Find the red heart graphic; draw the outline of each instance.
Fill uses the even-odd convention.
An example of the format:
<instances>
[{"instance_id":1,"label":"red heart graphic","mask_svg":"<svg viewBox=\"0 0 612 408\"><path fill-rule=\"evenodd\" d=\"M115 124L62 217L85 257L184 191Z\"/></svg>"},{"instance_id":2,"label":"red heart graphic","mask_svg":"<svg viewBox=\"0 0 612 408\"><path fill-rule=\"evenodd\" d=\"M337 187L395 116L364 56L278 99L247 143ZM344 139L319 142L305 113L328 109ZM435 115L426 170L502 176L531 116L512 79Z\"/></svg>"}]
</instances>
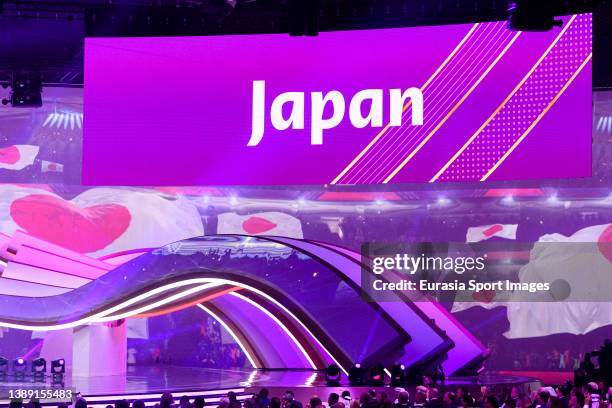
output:
<instances>
[{"instance_id":1,"label":"red heart graphic","mask_svg":"<svg viewBox=\"0 0 612 408\"><path fill-rule=\"evenodd\" d=\"M490 237L499 232L503 230L503 226L499 224L494 224L496 225L493 225L487 229L483 231L483 233L486 237Z\"/></svg>"},{"instance_id":2,"label":"red heart graphic","mask_svg":"<svg viewBox=\"0 0 612 408\"><path fill-rule=\"evenodd\" d=\"M602 255L608 259L608 261L612 262L612 223L602 232L598 239L598 248Z\"/></svg>"},{"instance_id":3,"label":"red heart graphic","mask_svg":"<svg viewBox=\"0 0 612 408\"><path fill-rule=\"evenodd\" d=\"M21 156L18 148L14 146L3 148L0 149L0 163L8 164L13 165L18 162Z\"/></svg>"},{"instance_id":4,"label":"red heart graphic","mask_svg":"<svg viewBox=\"0 0 612 408\"><path fill-rule=\"evenodd\" d=\"M482 290L484 291L479 291L472 294L472 298L476 301L484 303L489 303L494 299L496 292L493 290Z\"/></svg>"},{"instance_id":5,"label":"red heart graphic","mask_svg":"<svg viewBox=\"0 0 612 408\"><path fill-rule=\"evenodd\" d=\"M277 227L278 225L264 218L254 216L249 218L242 223L242 228L249 234L259 234L264 232L269 231Z\"/></svg>"},{"instance_id":6,"label":"red heart graphic","mask_svg":"<svg viewBox=\"0 0 612 408\"><path fill-rule=\"evenodd\" d=\"M10 208L10 215L16 224L33 236L78 252L87 253L98 251L108 246L125 232L130 223L131 217L130 213L124 206L116 204L104 204L81 208L68 201L52 196L47 195L33 194L14 200Z\"/></svg>"}]
</instances>

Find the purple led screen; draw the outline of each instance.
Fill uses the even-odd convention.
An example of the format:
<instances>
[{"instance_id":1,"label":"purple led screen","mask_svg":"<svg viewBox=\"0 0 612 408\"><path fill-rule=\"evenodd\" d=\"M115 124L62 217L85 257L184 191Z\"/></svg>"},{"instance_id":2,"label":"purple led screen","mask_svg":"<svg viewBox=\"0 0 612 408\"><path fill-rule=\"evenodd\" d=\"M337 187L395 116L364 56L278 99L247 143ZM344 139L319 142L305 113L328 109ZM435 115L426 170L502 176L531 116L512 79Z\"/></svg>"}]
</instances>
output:
<instances>
[{"instance_id":1,"label":"purple led screen","mask_svg":"<svg viewBox=\"0 0 612 408\"><path fill-rule=\"evenodd\" d=\"M12 207L16 200L21 205L33 202L33 194L46 205L37 210L55 207L66 224L85 216L95 226L112 224L111 212L81 211L80 206L124 208L131 214L132 223L112 245L96 238L104 235L88 228L78 233L74 228L72 234L51 234L62 229L62 223L44 223L44 215L53 220L52 213L28 211L29 224L9 224L10 216L5 213L2 231L9 238L14 235L19 226L33 236L43 238L54 244L96 257L113 252L157 246L193 235L224 233L227 226L222 215L231 212L243 216L242 226L249 227L249 219L276 211L292 217L293 223L277 216L276 220L293 226L304 238L358 251L363 242L385 242L391 239L395 242L464 242L468 228L492 224L517 225L516 241L533 242L548 234L561 234L567 237L589 228L605 225L608 232L612 217L610 188L588 189L515 189L515 199L509 201L500 189L472 190L407 191L386 196L387 200L358 202L326 201L324 189L309 192L277 189L271 190L238 188L226 189L182 189L189 193L179 197L169 193L175 189L90 189L64 186L55 193L31 187L4 185L1 203L4 209ZM471 302L467 308L444 304L463 325L492 352L485 366L493 370L563 370L571 372L587 352L597 349L605 338L612 337L612 321L609 317L598 327L588 324L593 320L581 317L571 320L588 328L577 335L566 329L544 332L538 328L549 327L560 319L515 317L502 305L490 304L488 308ZM201 310L195 308L167 315L132 321L142 323L145 327L135 327L130 338L131 358L135 364L147 364L156 361L170 361L175 364L227 367L245 366L244 356L239 352L232 339ZM23 355L33 357L44 351L44 342L38 334L14 329L0 329L0 348L8 359ZM15 293L24 282L10 279L9 269L0 279L0 293ZM518 255L505 265L517 273L529 260ZM511 338L506 335L513 321L527 330ZM322 278L322 270L314 277L310 271L302 277L313 282ZM105 247L85 248L74 246L83 241ZM373 327L373 319L363 319L367 328ZM148 234L147 227L155 228L156 234ZM181 356L171 351L181 346ZM566 317L574 307L570 302ZM31 311L33 316L41 310L37 308ZM73 237L81 237L78 241L66 240ZM355 199L358 194L344 193ZM296 197L307 196L301 203ZM150 242L151 235L160 242Z\"/></svg>"},{"instance_id":2,"label":"purple led screen","mask_svg":"<svg viewBox=\"0 0 612 408\"><path fill-rule=\"evenodd\" d=\"M531 179L587 177L591 175L592 115L591 67L591 14L564 17L564 28L544 33L511 32L503 22L433 27L322 33L316 38L281 35L147 38L87 38L85 46L83 182L90 185L167 185L362 184L443 181ZM404 101L392 99L393 90L400 93L413 88ZM405 110L399 124L393 121L393 107ZM419 110L424 115L419 126Z\"/></svg>"}]
</instances>

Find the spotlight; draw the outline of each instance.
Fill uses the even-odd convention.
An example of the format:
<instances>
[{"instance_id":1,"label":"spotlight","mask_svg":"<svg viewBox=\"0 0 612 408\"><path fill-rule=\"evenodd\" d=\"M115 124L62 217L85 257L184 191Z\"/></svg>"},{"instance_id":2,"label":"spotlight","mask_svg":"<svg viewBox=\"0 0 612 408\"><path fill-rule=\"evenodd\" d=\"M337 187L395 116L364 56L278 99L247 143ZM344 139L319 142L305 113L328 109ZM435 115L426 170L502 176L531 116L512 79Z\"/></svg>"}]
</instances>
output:
<instances>
[{"instance_id":1,"label":"spotlight","mask_svg":"<svg viewBox=\"0 0 612 408\"><path fill-rule=\"evenodd\" d=\"M14 368L16 371L20 371L25 369L26 365L26 363L24 359L20 357L20 358L15 359L13 363L14 364Z\"/></svg>"},{"instance_id":2,"label":"spotlight","mask_svg":"<svg viewBox=\"0 0 612 408\"><path fill-rule=\"evenodd\" d=\"M21 357L16 359L13 362L13 372L15 377L18 378L22 378L25 376L26 366L26 361L22 358Z\"/></svg>"},{"instance_id":3,"label":"spotlight","mask_svg":"<svg viewBox=\"0 0 612 408\"><path fill-rule=\"evenodd\" d=\"M65 360L63 359L59 359L57 360L53 360L51 363L51 373L54 374L64 374L65 372Z\"/></svg>"},{"instance_id":4,"label":"spotlight","mask_svg":"<svg viewBox=\"0 0 612 408\"><path fill-rule=\"evenodd\" d=\"M436 203L438 206L443 207L447 206L451 204L451 200L449 198L442 196L441 196L437 198Z\"/></svg>"},{"instance_id":5,"label":"spotlight","mask_svg":"<svg viewBox=\"0 0 612 408\"><path fill-rule=\"evenodd\" d=\"M612 133L612 115L603 115L605 116L600 116L596 127L596 131L603 133L607 132L608 133Z\"/></svg>"},{"instance_id":6,"label":"spotlight","mask_svg":"<svg viewBox=\"0 0 612 408\"><path fill-rule=\"evenodd\" d=\"M502 204L507 206L511 206L515 204L515 200L513 196L512 195L508 195L508 196L503 197L501 201Z\"/></svg>"},{"instance_id":7,"label":"spotlight","mask_svg":"<svg viewBox=\"0 0 612 408\"><path fill-rule=\"evenodd\" d=\"M384 367L382 364L378 364L373 366L370 368L370 376L369 381L370 385L379 386L384 385Z\"/></svg>"},{"instance_id":8,"label":"spotlight","mask_svg":"<svg viewBox=\"0 0 612 408\"><path fill-rule=\"evenodd\" d=\"M547 198L547 203L552 206L556 206L561 205L561 202L556 194L553 194Z\"/></svg>"},{"instance_id":9,"label":"spotlight","mask_svg":"<svg viewBox=\"0 0 612 408\"><path fill-rule=\"evenodd\" d=\"M402 364L395 364L391 369L391 386L395 387L406 384L406 377L405 366Z\"/></svg>"},{"instance_id":10,"label":"spotlight","mask_svg":"<svg viewBox=\"0 0 612 408\"><path fill-rule=\"evenodd\" d=\"M44 374L46 371L46 360L43 358L38 358L34 360L33 360L31 364L31 369L32 373L37 374Z\"/></svg>"},{"instance_id":11,"label":"spotlight","mask_svg":"<svg viewBox=\"0 0 612 408\"><path fill-rule=\"evenodd\" d=\"M330 366L326 368L325 373L325 377L327 385L328 386L337 386L340 384L341 376L341 372L339 367L335 364L331 364Z\"/></svg>"},{"instance_id":12,"label":"spotlight","mask_svg":"<svg viewBox=\"0 0 612 408\"><path fill-rule=\"evenodd\" d=\"M359 363L358 363L349 369L349 372L348 377L350 385L355 386L361 386L365 385L365 379L364 370Z\"/></svg>"},{"instance_id":13,"label":"spotlight","mask_svg":"<svg viewBox=\"0 0 612 408\"><path fill-rule=\"evenodd\" d=\"M81 129L83 120L83 114L79 112L63 112L55 112L49 113L45 121L43 122L42 127L70 129L73 130L76 128Z\"/></svg>"}]
</instances>

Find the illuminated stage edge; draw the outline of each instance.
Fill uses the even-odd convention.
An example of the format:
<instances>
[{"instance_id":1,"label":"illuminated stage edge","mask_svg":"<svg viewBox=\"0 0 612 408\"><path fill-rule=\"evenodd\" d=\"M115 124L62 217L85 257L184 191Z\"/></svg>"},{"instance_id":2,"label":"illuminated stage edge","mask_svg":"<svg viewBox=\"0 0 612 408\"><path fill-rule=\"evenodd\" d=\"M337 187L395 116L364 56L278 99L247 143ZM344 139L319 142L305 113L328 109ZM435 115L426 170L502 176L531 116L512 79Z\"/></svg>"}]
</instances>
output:
<instances>
[{"instance_id":1,"label":"illuminated stage edge","mask_svg":"<svg viewBox=\"0 0 612 408\"><path fill-rule=\"evenodd\" d=\"M305 370L228 370L158 365L151 366L130 366L126 375L91 377L82 377L67 375L63 388L72 390L86 399L89 407L102 408L119 400L124 399L131 401L138 399L144 401L147 406L152 406L158 402L162 392L171 391L176 401L185 394L192 399L197 396L204 396L207 406L218 406L220 399L230 391L235 392L242 401L265 386L272 396L280 396L287 390L292 390L298 399L304 403L316 395L325 400L330 392L350 391L353 397L357 397L363 392L373 388L385 392L394 399L394 388L388 385L384 387L350 387L345 376L338 387L326 387L324 372L319 371ZM438 386L439 390L455 390L460 386L466 387L477 396L481 385L487 385L495 390L515 386L525 388L536 389L541 386L540 381L531 377L508 374L484 373L477 377L450 378ZM9 401L6 397L9 389L26 389L34 387L50 387L49 383L45 384L28 382L10 382L10 380L0 382L0 406L8 406ZM57 406L58 401L41 403L45 406ZM413 397L415 386L405 386Z\"/></svg>"}]
</instances>

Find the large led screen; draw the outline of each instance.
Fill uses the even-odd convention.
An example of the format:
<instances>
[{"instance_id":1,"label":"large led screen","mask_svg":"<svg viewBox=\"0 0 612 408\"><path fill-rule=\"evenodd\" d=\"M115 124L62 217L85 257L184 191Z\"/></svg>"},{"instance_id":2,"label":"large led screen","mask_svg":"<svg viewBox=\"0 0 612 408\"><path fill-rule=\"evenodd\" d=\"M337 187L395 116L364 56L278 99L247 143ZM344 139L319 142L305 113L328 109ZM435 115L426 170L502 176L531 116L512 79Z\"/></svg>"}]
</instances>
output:
<instances>
[{"instance_id":1,"label":"large led screen","mask_svg":"<svg viewBox=\"0 0 612 408\"><path fill-rule=\"evenodd\" d=\"M84 135L83 182L92 185L211 185L368 184L417 182L480 181L590 177L591 173L592 112L591 59L592 55L591 14L564 16L564 27L542 33L513 32L502 22L430 27L321 33L318 37L291 37L283 34L229 36L145 38L87 38L85 45Z\"/></svg>"}]
</instances>

